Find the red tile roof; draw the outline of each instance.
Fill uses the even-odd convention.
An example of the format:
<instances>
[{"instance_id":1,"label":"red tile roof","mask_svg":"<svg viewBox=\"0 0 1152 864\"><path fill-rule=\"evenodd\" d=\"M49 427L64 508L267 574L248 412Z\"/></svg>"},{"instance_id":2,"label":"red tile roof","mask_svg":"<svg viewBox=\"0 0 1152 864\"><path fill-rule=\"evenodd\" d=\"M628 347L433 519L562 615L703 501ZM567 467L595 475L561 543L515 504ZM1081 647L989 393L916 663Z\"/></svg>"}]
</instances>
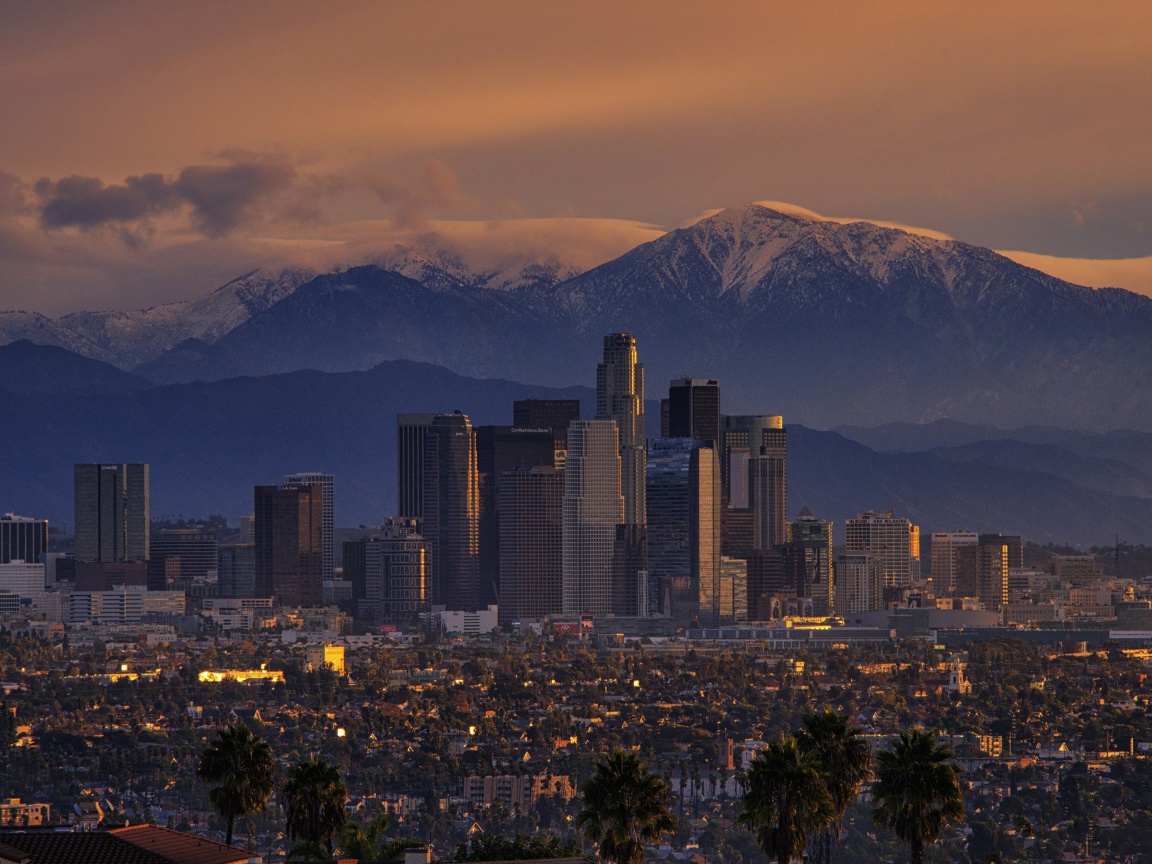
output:
<instances>
[{"instance_id":1,"label":"red tile roof","mask_svg":"<svg viewBox=\"0 0 1152 864\"><path fill-rule=\"evenodd\" d=\"M239 848L163 827L142 824L113 829L108 833L139 848L160 856L173 864L245 864L254 854Z\"/></svg>"}]
</instances>

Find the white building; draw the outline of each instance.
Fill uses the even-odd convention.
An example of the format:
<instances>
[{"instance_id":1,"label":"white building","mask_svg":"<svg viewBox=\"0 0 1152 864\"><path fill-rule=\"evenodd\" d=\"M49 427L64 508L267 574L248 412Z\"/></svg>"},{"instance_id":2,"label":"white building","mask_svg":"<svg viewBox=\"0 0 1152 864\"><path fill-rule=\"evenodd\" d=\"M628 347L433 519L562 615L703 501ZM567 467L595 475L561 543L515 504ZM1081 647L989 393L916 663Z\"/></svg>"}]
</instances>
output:
<instances>
[{"instance_id":1,"label":"white building","mask_svg":"<svg viewBox=\"0 0 1152 864\"><path fill-rule=\"evenodd\" d=\"M919 527L911 523L908 519L895 517L894 511L881 514L869 511L855 518L846 521L846 551L850 553L868 552L874 556L879 564L883 588L906 588L919 580L920 570Z\"/></svg>"},{"instance_id":2,"label":"white building","mask_svg":"<svg viewBox=\"0 0 1152 864\"><path fill-rule=\"evenodd\" d=\"M29 563L19 560L15 560L9 563L0 564L0 593L16 594L23 598L32 598L45 593L45 565L41 563Z\"/></svg>"},{"instance_id":3,"label":"white building","mask_svg":"<svg viewBox=\"0 0 1152 864\"><path fill-rule=\"evenodd\" d=\"M835 608L837 615L841 616L882 609L882 573L879 560L875 555L865 552L850 552L836 557L834 573L835 587Z\"/></svg>"}]
</instances>

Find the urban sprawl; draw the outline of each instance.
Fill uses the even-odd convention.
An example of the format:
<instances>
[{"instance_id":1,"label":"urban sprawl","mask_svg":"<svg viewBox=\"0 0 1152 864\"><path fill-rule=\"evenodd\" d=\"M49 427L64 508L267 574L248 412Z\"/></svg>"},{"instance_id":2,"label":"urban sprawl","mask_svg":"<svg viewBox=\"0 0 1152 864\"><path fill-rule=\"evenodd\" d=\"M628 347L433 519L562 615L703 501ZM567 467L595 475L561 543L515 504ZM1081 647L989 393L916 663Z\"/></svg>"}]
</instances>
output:
<instances>
[{"instance_id":1,"label":"urban sprawl","mask_svg":"<svg viewBox=\"0 0 1152 864\"><path fill-rule=\"evenodd\" d=\"M648 438L643 367L631 334L608 334L597 376L595 419L581 419L579 400L517 400L508 426L474 426L465 412L398 415L396 511L377 529L340 529L333 523L338 478L323 472L292 473L253 490L253 510L234 527L222 518L152 521L147 463L76 464L74 535L64 535L36 516L0 516L0 863L100 860L180 864L294 860L488 860L599 857L619 862L888 861L1152 861L1152 725L1147 710L1152 688L1152 557L1141 547L1082 550L1038 546L1013 533L931 532L922 556L920 528L892 509L863 512L839 528L804 508L788 517L787 428L779 415L722 415L719 381L674 379L660 403L660 438ZM892 762L922 745L947 765L957 793L939 793L940 824L918 841L884 810L894 798ZM604 838L613 781L630 771L656 789L649 831L623 852ZM797 815L781 811L771 766L787 762L820 777ZM852 767L831 770L820 738L832 729L861 749ZM254 759L247 770L221 770L221 757Z\"/></svg>"}]
</instances>

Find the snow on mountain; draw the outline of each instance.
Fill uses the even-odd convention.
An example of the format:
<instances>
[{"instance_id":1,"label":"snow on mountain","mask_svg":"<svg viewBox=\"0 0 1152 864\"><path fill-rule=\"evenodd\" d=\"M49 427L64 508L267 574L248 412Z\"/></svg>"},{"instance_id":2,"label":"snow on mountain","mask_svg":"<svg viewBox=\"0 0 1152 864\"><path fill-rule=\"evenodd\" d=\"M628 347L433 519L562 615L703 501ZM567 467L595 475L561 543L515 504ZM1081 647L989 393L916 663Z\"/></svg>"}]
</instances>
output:
<instances>
[{"instance_id":1,"label":"snow on mountain","mask_svg":"<svg viewBox=\"0 0 1152 864\"><path fill-rule=\"evenodd\" d=\"M168 304L137 311L76 312L52 320L36 313L18 312L0 312L0 345L25 339L35 343L63 347L87 357L112 363L126 369L148 362L190 338L212 343L253 316L262 313L316 275L312 270L292 267L278 272L257 270L239 277L198 300Z\"/></svg>"}]
</instances>

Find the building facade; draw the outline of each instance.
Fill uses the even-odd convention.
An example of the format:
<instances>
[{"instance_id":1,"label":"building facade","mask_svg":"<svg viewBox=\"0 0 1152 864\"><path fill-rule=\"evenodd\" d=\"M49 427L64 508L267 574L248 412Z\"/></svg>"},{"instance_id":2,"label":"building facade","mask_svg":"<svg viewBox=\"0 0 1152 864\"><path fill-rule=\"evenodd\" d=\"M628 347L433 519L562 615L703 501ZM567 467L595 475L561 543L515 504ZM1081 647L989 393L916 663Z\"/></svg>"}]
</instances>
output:
<instances>
[{"instance_id":1,"label":"building facade","mask_svg":"<svg viewBox=\"0 0 1152 864\"><path fill-rule=\"evenodd\" d=\"M322 495L322 554L322 570L324 580L332 580L334 576L335 553L334 526L334 475L318 472L302 472L285 476L283 483L288 484L304 484L321 487Z\"/></svg>"},{"instance_id":2,"label":"building facade","mask_svg":"<svg viewBox=\"0 0 1152 864\"><path fill-rule=\"evenodd\" d=\"M644 370L637 358L636 338L629 334L617 333L604 336L603 362L597 366L597 421L615 421L618 433L621 483L624 505L623 524L644 525L646 511L645 500L647 438L644 396Z\"/></svg>"},{"instance_id":3,"label":"building facade","mask_svg":"<svg viewBox=\"0 0 1152 864\"><path fill-rule=\"evenodd\" d=\"M721 431L720 394L719 382L715 380L686 378L672 380L669 387L668 408L668 438L688 438L711 441L715 447L719 447Z\"/></svg>"},{"instance_id":4,"label":"building facade","mask_svg":"<svg viewBox=\"0 0 1152 864\"><path fill-rule=\"evenodd\" d=\"M320 487L304 484L285 484L280 486L256 486L254 495L255 511L255 579L256 597L272 597L278 605L301 606L318 606L323 600L322 549L323 493Z\"/></svg>"},{"instance_id":5,"label":"building facade","mask_svg":"<svg viewBox=\"0 0 1152 864\"><path fill-rule=\"evenodd\" d=\"M536 466L517 468L500 474L498 484L500 517L499 536L499 619L502 624L524 619L538 618L563 613L563 536L564 472L551 467Z\"/></svg>"},{"instance_id":6,"label":"building facade","mask_svg":"<svg viewBox=\"0 0 1152 864\"><path fill-rule=\"evenodd\" d=\"M90 562L146 561L150 554L150 473L148 464L101 464L78 464L74 466L75 512L75 552L77 561Z\"/></svg>"},{"instance_id":7,"label":"building facade","mask_svg":"<svg viewBox=\"0 0 1152 864\"><path fill-rule=\"evenodd\" d=\"M721 616L720 589L720 483L717 453L711 441L678 438L654 440L650 447L647 470L647 508L649 597L657 600L659 612L682 622L699 622L699 626L717 626Z\"/></svg>"},{"instance_id":8,"label":"building facade","mask_svg":"<svg viewBox=\"0 0 1152 864\"><path fill-rule=\"evenodd\" d=\"M397 415L397 516L408 518L421 518L423 511L422 503L424 482L425 439L435 414L424 414L403 413Z\"/></svg>"},{"instance_id":9,"label":"building facade","mask_svg":"<svg viewBox=\"0 0 1152 864\"><path fill-rule=\"evenodd\" d=\"M37 563L41 561L41 556L49 550L49 538L48 521L20 516L10 513L0 515L0 565L16 561L22 561L28 563Z\"/></svg>"},{"instance_id":10,"label":"building facade","mask_svg":"<svg viewBox=\"0 0 1152 864\"><path fill-rule=\"evenodd\" d=\"M564 473L564 495L562 505L562 565L563 613L607 615L613 612L615 554L619 524L624 524L625 506L621 481L621 449L619 433L614 419L577 420L569 426L568 439L569 450Z\"/></svg>"},{"instance_id":11,"label":"building facade","mask_svg":"<svg viewBox=\"0 0 1152 864\"><path fill-rule=\"evenodd\" d=\"M434 416L425 438L422 511L420 528L427 545L427 571L431 603L472 612L480 608L479 546L479 486L477 464L476 436L467 415L457 412Z\"/></svg>"}]
</instances>

